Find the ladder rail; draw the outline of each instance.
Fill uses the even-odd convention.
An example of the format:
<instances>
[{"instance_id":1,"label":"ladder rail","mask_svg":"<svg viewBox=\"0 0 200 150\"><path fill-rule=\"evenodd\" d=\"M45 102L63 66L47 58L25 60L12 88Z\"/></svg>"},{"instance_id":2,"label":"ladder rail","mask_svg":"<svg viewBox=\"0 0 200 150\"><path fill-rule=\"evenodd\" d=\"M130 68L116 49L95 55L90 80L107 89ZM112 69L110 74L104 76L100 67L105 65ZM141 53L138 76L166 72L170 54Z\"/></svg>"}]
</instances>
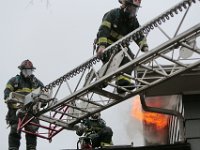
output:
<instances>
[{"instance_id":1,"label":"ladder rail","mask_svg":"<svg viewBox=\"0 0 200 150\"><path fill-rule=\"evenodd\" d=\"M99 71L96 72L94 67L98 66L101 62L99 57L94 56L88 60L59 78L44 87L42 90L47 92L52 91L52 98L47 101L47 106L40 109L33 115L50 126L45 129L49 129L49 133L47 139L50 139L64 129L72 130L76 130L76 124L80 122L83 119L88 117L97 112L104 110L124 101L138 94L142 93L146 90L167 80L183 73L200 65L200 54L199 50L187 44L188 41L198 38L200 34L200 23L192 27L186 31L178 35L177 34L183 21L187 13L185 13L184 17L181 21L173 37L169 39L145 54L139 55L141 49L139 48L135 59L117 69L111 68L110 64L115 65L110 62L106 67L103 73ZM124 47L124 45L129 44L138 39L141 32L145 36L149 35L150 32L156 28L160 28L161 25L180 12L180 13L184 10L188 11L191 6L197 3L197 0L184 0L179 3L140 27L106 48L104 55L117 52L119 47ZM126 90L126 95L120 95L115 92L116 88L125 89L122 87L117 87L114 82L118 76L123 74L132 80L136 85L136 89L132 91ZM180 46L187 48L193 52L197 59L194 59L189 61L181 59L177 55ZM132 77L122 72L132 66L136 75ZM87 82L85 80L89 72L93 69L92 75ZM166 68L165 65L169 63L174 67ZM148 74L153 73L156 75L153 77L149 77ZM63 86L66 86L69 90L63 89ZM102 86L107 83L106 89ZM118 59L113 58L117 63ZM23 127L24 123L20 126ZM41 127L45 127L42 124Z\"/></svg>"},{"instance_id":2,"label":"ladder rail","mask_svg":"<svg viewBox=\"0 0 200 150\"><path fill-rule=\"evenodd\" d=\"M200 23L187 31L168 41L154 49L143 55L133 60L121 67L119 69L100 78L79 90L66 97L65 97L55 104L48 108L40 112L39 116L40 115L51 110L55 109L61 105L63 104L72 103L70 102L76 103L76 101L81 101L81 97L83 97L89 93L94 93L92 92L99 94L99 92L105 93L105 92L98 88L98 90L92 90L97 88L100 84L106 80L108 80L115 76L127 68L133 66L141 66L147 64L148 61L152 61L152 58L156 58L160 57L160 52L167 53L164 51L170 52L170 50L173 51L172 47L174 46L174 43L178 43L183 42L188 39L190 39L195 36L195 37L200 34ZM182 64L180 66L178 66L176 70L167 75L165 74L159 74L160 78L153 80L148 85L144 85L134 91L130 91L127 95L123 96L116 95L122 100L116 100L114 99L107 104L100 104L101 107L97 106L96 107L97 109L90 111L91 110L86 110L88 113L85 114L79 118L75 119L71 119L73 121L68 124L75 124L79 122L82 118L84 116L88 116L97 111L100 111L105 109L131 97L151 87L156 85L163 81L180 74L199 65L200 64L200 60L198 60L193 63L189 64L184 64L184 68L182 63L175 63L176 65ZM154 65L154 69L146 67L147 70L150 71L158 72L159 68L155 66ZM107 93L108 97L112 94ZM172 63L174 63L173 59ZM103 95L106 96L106 94ZM90 101L87 102L90 103ZM180 60L175 60L178 61Z\"/></svg>"}]
</instances>

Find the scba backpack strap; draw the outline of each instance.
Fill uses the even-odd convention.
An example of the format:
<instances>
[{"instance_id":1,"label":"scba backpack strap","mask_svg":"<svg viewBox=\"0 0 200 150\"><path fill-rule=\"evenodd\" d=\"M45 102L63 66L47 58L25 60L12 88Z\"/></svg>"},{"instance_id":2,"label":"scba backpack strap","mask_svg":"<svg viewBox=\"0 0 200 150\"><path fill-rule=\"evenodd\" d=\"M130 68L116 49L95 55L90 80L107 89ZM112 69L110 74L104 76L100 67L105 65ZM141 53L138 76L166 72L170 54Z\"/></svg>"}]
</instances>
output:
<instances>
[{"instance_id":1,"label":"scba backpack strap","mask_svg":"<svg viewBox=\"0 0 200 150\"><path fill-rule=\"evenodd\" d=\"M19 86L20 76L18 75L15 76L14 85L13 83L14 86L15 91Z\"/></svg>"}]
</instances>

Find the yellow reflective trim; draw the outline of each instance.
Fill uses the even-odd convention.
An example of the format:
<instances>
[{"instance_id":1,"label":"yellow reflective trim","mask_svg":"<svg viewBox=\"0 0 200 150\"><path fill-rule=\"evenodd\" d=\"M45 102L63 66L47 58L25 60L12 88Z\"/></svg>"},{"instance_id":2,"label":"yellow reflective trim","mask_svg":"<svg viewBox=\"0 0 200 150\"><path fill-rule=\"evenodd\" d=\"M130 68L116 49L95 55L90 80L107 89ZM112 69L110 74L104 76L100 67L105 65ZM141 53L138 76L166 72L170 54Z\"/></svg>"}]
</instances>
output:
<instances>
[{"instance_id":1,"label":"yellow reflective trim","mask_svg":"<svg viewBox=\"0 0 200 150\"><path fill-rule=\"evenodd\" d=\"M139 46L142 46L147 44L147 42L146 38L142 38L144 39L139 42Z\"/></svg>"},{"instance_id":2,"label":"yellow reflective trim","mask_svg":"<svg viewBox=\"0 0 200 150\"><path fill-rule=\"evenodd\" d=\"M112 40L108 39L108 44L110 44L110 45L114 43Z\"/></svg>"},{"instance_id":3,"label":"yellow reflective trim","mask_svg":"<svg viewBox=\"0 0 200 150\"><path fill-rule=\"evenodd\" d=\"M117 38L119 34L116 32L112 30L110 34L112 37Z\"/></svg>"},{"instance_id":4,"label":"yellow reflective trim","mask_svg":"<svg viewBox=\"0 0 200 150\"><path fill-rule=\"evenodd\" d=\"M7 84L6 87L7 88L11 90L12 92L14 90L13 86L11 84Z\"/></svg>"},{"instance_id":5,"label":"yellow reflective trim","mask_svg":"<svg viewBox=\"0 0 200 150\"><path fill-rule=\"evenodd\" d=\"M123 36L113 30L112 30L110 34L111 36L117 39L119 39L123 37Z\"/></svg>"},{"instance_id":6,"label":"yellow reflective trim","mask_svg":"<svg viewBox=\"0 0 200 150\"><path fill-rule=\"evenodd\" d=\"M111 23L107 21L103 21L101 25L106 27L111 28Z\"/></svg>"},{"instance_id":7,"label":"yellow reflective trim","mask_svg":"<svg viewBox=\"0 0 200 150\"><path fill-rule=\"evenodd\" d=\"M96 43L98 44L102 43L106 43L110 44L110 45L114 43L112 40L105 38L99 38L98 42Z\"/></svg>"},{"instance_id":8,"label":"yellow reflective trim","mask_svg":"<svg viewBox=\"0 0 200 150\"><path fill-rule=\"evenodd\" d=\"M97 44L103 43L107 43L107 38L105 37L101 37L100 39L99 37Z\"/></svg>"},{"instance_id":9,"label":"yellow reflective trim","mask_svg":"<svg viewBox=\"0 0 200 150\"><path fill-rule=\"evenodd\" d=\"M100 144L102 147L111 146L113 145L112 142L110 143L101 142Z\"/></svg>"},{"instance_id":10,"label":"yellow reflective trim","mask_svg":"<svg viewBox=\"0 0 200 150\"><path fill-rule=\"evenodd\" d=\"M117 80L125 80L129 82L131 82L131 79L122 75L121 74L118 78L117 76Z\"/></svg>"},{"instance_id":11,"label":"yellow reflective trim","mask_svg":"<svg viewBox=\"0 0 200 150\"><path fill-rule=\"evenodd\" d=\"M23 106L21 106L21 105L17 103L13 103L12 105L11 103L11 107L14 109L18 109Z\"/></svg>"},{"instance_id":12,"label":"yellow reflective trim","mask_svg":"<svg viewBox=\"0 0 200 150\"><path fill-rule=\"evenodd\" d=\"M29 93L33 91L35 89L23 88L21 89L19 89L14 92L25 92Z\"/></svg>"}]
</instances>

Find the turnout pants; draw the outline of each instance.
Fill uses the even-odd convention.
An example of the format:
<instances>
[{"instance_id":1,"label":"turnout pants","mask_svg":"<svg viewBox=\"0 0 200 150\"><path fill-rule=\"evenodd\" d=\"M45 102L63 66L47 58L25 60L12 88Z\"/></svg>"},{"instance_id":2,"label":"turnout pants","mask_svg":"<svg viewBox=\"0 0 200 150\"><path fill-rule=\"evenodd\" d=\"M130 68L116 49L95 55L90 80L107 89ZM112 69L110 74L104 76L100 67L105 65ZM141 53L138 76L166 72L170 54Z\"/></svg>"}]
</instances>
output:
<instances>
[{"instance_id":1,"label":"turnout pants","mask_svg":"<svg viewBox=\"0 0 200 150\"><path fill-rule=\"evenodd\" d=\"M18 119L16 115L16 110L14 109L9 109L8 113L6 118L10 125L10 132L8 138L9 150L19 150L20 145L21 133L20 131L17 131L18 123ZM26 149L29 150L36 150L37 141L37 137L36 136L31 134L25 133L26 145ZM33 130L31 129L33 129L30 125L26 125L28 126L25 126L25 130L33 132L35 132L39 129L37 128ZM35 119L34 118L33 122L38 123L39 123L39 120Z\"/></svg>"}]
</instances>

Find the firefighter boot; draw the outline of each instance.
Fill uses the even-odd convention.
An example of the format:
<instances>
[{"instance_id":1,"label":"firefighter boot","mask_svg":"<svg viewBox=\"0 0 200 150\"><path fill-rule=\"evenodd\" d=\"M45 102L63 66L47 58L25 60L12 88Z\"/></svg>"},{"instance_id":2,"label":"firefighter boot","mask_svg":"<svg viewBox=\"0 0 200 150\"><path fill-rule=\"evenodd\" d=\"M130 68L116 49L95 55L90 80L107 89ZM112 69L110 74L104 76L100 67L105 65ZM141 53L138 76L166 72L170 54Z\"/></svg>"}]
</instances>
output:
<instances>
[{"instance_id":1,"label":"firefighter boot","mask_svg":"<svg viewBox=\"0 0 200 150\"><path fill-rule=\"evenodd\" d=\"M112 146L113 145L112 140L113 132L111 128L107 126L103 129L103 130L98 133L101 135L101 141L100 145L101 147Z\"/></svg>"},{"instance_id":2,"label":"firefighter boot","mask_svg":"<svg viewBox=\"0 0 200 150\"><path fill-rule=\"evenodd\" d=\"M130 79L124 76L120 76L117 78L116 85L119 86L120 86L128 90L133 90L135 88L135 84L132 83ZM118 88L117 89L117 93L120 94L124 94L126 91L122 89Z\"/></svg>"},{"instance_id":3,"label":"firefighter boot","mask_svg":"<svg viewBox=\"0 0 200 150\"><path fill-rule=\"evenodd\" d=\"M15 147L11 147L7 150L18 150L20 149Z\"/></svg>"},{"instance_id":4,"label":"firefighter boot","mask_svg":"<svg viewBox=\"0 0 200 150\"><path fill-rule=\"evenodd\" d=\"M27 150L36 150L36 146L28 145L27 148Z\"/></svg>"},{"instance_id":5,"label":"firefighter boot","mask_svg":"<svg viewBox=\"0 0 200 150\"><path fill-rule=\"evenodd\" d=\"M113 145L112 142L110 143L101 142L101 147L103 147L112 146Z\"/></svg>"}]
</instances>

